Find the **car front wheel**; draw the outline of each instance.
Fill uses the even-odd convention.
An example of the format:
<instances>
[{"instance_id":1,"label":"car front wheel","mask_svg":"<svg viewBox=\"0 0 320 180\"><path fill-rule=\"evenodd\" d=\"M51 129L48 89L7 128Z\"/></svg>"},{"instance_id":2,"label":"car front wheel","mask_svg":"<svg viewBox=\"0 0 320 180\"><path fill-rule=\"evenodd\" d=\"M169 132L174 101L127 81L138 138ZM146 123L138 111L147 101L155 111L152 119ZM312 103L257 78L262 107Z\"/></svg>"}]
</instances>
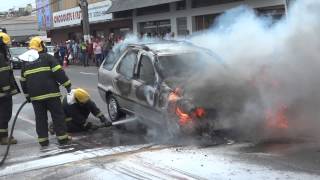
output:
<instances>
[{"instance_id":1,"label":"car front wheel","mask_svg":"<svg viewBox=\"0 0 320 180\"><path fill-rule=\"evenodd\" d=\"M109 117L112 122L118 121L120 117L120 109L117 101L111 94L107 100L108 113Z\"/></svg>"}]
</instances>

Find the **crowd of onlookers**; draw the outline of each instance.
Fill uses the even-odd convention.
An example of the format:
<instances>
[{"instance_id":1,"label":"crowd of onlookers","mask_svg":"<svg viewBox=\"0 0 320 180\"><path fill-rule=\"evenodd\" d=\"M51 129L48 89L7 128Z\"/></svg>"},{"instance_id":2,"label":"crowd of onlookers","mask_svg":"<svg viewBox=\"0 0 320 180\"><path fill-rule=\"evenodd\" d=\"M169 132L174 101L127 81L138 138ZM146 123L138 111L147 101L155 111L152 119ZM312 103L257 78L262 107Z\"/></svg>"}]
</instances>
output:
<instances>
[{"instance_id":1,"label":"crowd of onlookers","mask_svg":"<svg viewBox=\"0 0 320 180\"><path fill-rule=\"evenodd\" d=\"M55 46L54 51L54 55L62 66L65 60L69 64L80 64L86 67L90 65L95 65L98 67L100 66L104 58L107 57L109 51L112 50L113 46L123 40L121 36L115 36L114 33L110 33L108 37L104 38L99 36L91 38L91 42L87 41L79 40L67 40L69 41L54 44Z\"/></svg>"}]
</instances>

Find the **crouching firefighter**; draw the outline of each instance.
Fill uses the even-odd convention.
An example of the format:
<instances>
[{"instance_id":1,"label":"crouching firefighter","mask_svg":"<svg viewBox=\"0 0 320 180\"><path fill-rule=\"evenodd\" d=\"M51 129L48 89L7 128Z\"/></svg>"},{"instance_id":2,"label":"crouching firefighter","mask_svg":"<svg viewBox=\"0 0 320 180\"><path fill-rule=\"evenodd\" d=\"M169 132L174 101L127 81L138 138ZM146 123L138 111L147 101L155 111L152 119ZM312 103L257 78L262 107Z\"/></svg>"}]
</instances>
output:
<instances>
[{"instance_id":1,"label":"crouching firefighter","mask_svg":"<svg viewBox=\"0 0 320 180\"><path fill-rule=\"evenodd\" d=\"M65 117L60 98L61 94L59 89L59 85L64 86L69 93L71 90L71 83L64 71L55 58L46 52L46 48L42 40L38 37L35 37L30 40L29 47L30 50L18 57L23 61L21 72L21 86L28 102L32 103L34 109L36 121L36 129L40 146L49 146L48 131L48 123L47 110L51 114L54 125L57 138L60 145L68 144L71 139L66 132Z\"/></svg>"},{"instance_id":2,"label":"crouching firefighter","mask_svg":"<svg viewBox=\"0 0 320 180\"><path fill-rule=\"evenodd\" d=\"M91 130L95 130L99 127L90 122L86 122L91 112L95 117L100 118L100 122L104 124L107 127L112 125L112 123L108 120L106 118L101 111L96 105L95 103L90 97L89 93L83 89L79 88L77 89L73 89L67 96L63 98L62 102L64 111L66 116L67 131L70 132L79 132ZM50 133L54 133L52 126L50 126Z\"/></svg>"},{"instance_id":3,"label":"crouching firefighter","mask_svg":"<svg viewBox=\"0 0 320 180\"><path fill-rule=\"evenodd\" d=\"M6 45L10 44L10 36L3 32L0 32L0 143L1 145L5 145L10 143L12 144L16 144L17 140L13 138L12 137L9 141L8 134L8 124L11 118L12 114L12 108L13 104L12 100L12 96L17 94L19 93L19 89L16 82L14 78L13 71L11 68L9 60L9 55L8 46Z\"/></svg>"}]
</instances>

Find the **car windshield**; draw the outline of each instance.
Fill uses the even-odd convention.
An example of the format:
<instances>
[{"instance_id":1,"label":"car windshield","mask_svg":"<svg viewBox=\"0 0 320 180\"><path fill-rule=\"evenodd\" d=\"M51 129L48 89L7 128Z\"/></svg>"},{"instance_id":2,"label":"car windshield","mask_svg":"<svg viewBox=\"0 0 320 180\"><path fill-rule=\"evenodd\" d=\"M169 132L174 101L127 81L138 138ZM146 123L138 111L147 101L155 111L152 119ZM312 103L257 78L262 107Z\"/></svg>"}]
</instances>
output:
<instances>
[{"instance_id":1,"label":"car windshield","mask_svg":"<svg viewBox=\"0 0 320 180\"><path fill-rule=\"evenodd\" d=\"M10 52L11 56L18 56L26 52L27 50L28 52L28 48L26 47L13 47L15 48L10 48Z\"/></svg>"},{"instance_id":2,"label":"car windshield","mask_svg":"<svg viewBox=\"0 0 320 180\"><path fill-rule=\"evenodd\" d=\"M54 52L54 46L47 46L47 51L50 52Z\"/></svg>"},{"instance_id":3,"label":"car windshield","mask_svg":"<svg viewBox=\"0 0 320 180\"><path fill-rule=\"evenodd\" d=\"M188 75L196 73L203 70L209 62L208 60L213 59L213 57L210 57L208 54L204 53L182 53L184 54L166 55L162 55L158 57L160 70L161 70L161 75L162 75L164 79L172 77L181 77L188 76Z\"/></svg>"}]
</instances>

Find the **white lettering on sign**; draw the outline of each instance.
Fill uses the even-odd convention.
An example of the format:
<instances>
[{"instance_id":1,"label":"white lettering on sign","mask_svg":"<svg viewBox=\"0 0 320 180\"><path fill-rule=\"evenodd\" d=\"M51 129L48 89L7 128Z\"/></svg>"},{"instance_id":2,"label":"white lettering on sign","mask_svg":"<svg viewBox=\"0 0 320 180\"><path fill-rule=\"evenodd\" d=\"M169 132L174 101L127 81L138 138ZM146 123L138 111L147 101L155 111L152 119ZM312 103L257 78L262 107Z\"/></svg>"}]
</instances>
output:
<instances>
[{"instance_id":1,"label":"white lettering on sign","mask_svg":"<svg viewBox=\"0 0 320 180\"><path fill-rule=\"evenodd\" d=\"M76 8L69 9L62 11L60 11L53 13L53 27L60 27L74 25L78 25L81 23L82 15L80 7L74 7ZM109 0L108 0L101 2L97 3L89 4L88 8L89 22L91 23L95 22L111 20L112 18L112 14L108 14L107 12L113 3Z\"/></svg>"}]
</instances>

